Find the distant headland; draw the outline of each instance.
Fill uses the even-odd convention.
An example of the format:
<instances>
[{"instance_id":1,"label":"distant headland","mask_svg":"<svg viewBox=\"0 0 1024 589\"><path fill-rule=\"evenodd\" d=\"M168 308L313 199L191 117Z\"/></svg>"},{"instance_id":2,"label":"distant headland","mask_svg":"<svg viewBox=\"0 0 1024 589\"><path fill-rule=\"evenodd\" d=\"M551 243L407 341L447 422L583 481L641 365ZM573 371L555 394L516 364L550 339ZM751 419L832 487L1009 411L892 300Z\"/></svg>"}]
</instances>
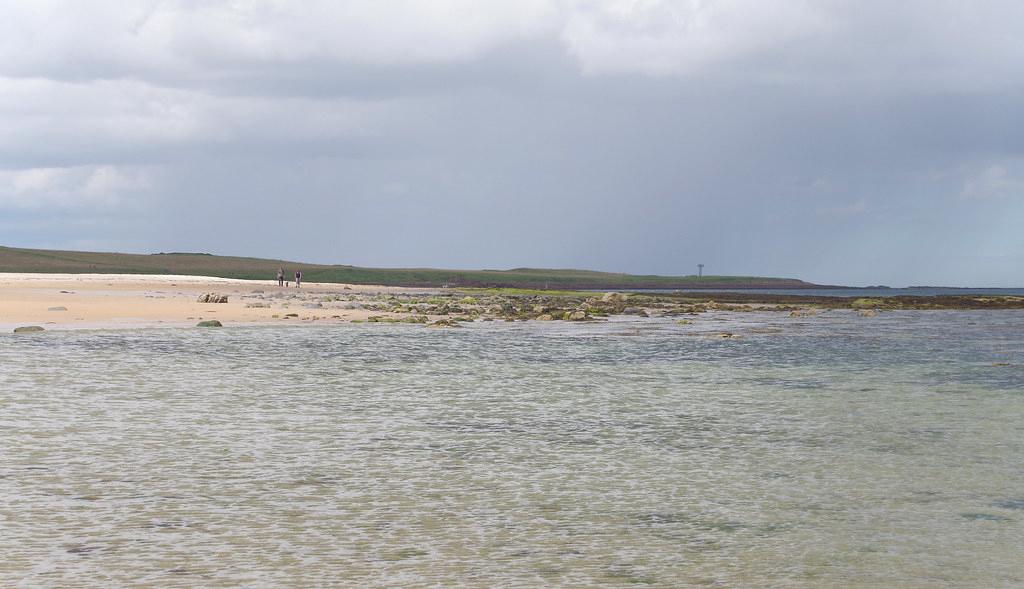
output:
<instances>
[{"instance_id":1,"label":"distant headland","mask_svg":"<svg viewBox=\"0 0 1024 589\"><path fill-rule=\"evenodd\" d=\"M254 280L271 280L280 267L288 272L301 271L305 281L314 282L434 288L455 287L512 288L554 290L703 289L809 289L826 287L791 278L744 276L675 276L639 275L572 269L548 269L518 268L507 270L458 270L423 268L371 268L346 265L328 265L279 260L185 252L142 254L27 249L0 246L0 272L41 273L151 274L156 275L176 274Z\"/></svg>"}]
</instances>

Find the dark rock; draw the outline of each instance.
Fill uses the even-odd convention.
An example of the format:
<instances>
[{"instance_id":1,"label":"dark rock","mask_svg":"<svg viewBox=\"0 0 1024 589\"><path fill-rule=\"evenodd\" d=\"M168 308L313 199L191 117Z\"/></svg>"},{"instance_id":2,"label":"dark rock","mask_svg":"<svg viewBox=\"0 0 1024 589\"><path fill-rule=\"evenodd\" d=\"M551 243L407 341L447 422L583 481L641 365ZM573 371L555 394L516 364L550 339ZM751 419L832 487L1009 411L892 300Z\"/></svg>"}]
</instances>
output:
<instances>
[{"instance_id":1,"label":"dark rock","mask_svg":"<svg viewBox=\"0 0 1024 589\"><path fill-rule=\"evenodd\" d=\"M45 331L43 327L39 326L21 326L23 327L18 327L14 329L14 333L27 333L40 332Z\"/></svg>"},{"instance_id":2,"label":"dark rock","mask_svg":"<svg viewBox=\"0 0 1024 589\"><path fill-rule=\"evenodd\" d=\"M221 295L217 293L206 293L198 297L197 302L202 303L228 303L228 295Z\"/></svg>"},{"instance_id":3,"label":"dark rock","mask_svg":"<svg viewBox=\"0 0 1024 589\"><path fill-rule=\"evenodd\" d=\"M441 319L427 325L427 327L436 328L457 328L462 326L458 322L450 319Z\"/></svg>"},{"instance_id":4,"label":"dark rock","mask_svg":"<svg viewBox=\"0 0 1024 589\"><path fill-rule=\"evenodd\" d=\"M196 327L222 327L221 321L215 320L204 320L197 323Z\"/></svg>"}]
</instances>

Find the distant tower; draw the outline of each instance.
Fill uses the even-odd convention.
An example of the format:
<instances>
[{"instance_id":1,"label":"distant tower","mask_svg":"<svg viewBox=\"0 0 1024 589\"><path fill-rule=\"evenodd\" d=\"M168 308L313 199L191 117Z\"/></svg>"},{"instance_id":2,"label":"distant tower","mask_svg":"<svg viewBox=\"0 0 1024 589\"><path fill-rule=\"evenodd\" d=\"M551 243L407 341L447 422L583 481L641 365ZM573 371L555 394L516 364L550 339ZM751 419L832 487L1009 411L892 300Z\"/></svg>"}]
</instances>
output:
<instances>
[{"instance_id":1,"label":"distant tower","mask_svg":"<svg viewBox=\"0 0 1024 589\"><path fill-rule=\"evenodd\" d=\"M702 276L703 269L704 265L705 264L702 263L698 264L698 277L701 278Z\"/></svg>"}]
</instances>

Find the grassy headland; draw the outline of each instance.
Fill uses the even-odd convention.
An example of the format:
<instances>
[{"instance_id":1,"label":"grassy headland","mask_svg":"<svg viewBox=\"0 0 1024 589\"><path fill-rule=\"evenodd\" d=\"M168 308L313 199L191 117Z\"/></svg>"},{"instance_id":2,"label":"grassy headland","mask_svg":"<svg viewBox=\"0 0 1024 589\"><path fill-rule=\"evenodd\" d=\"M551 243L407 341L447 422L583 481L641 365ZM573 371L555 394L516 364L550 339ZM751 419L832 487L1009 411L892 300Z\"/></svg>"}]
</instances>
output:
<instances>
[{"instance_id":1,"label":"grassy headland","mask_svg":"<svg viewBox=\"0 0 1024 589\"><path fill-rule=\"evenodd\" d=\"M709 288L781 288L794 289L813 288L817 286L797 279L743 276L675 276L637 275L570 269L455 270L420 268L369 268L345 265L328 265L301 263L281 260L211 255L204 253L182 253L134 254L46 250L0 247L0 272L132 274L179 274L244 279L272 280L280 266L289 276L297 270L302 270L304 282L363 284L416 287L511 288L534 290L696 289Z\"/></svg>"}]
</instances>

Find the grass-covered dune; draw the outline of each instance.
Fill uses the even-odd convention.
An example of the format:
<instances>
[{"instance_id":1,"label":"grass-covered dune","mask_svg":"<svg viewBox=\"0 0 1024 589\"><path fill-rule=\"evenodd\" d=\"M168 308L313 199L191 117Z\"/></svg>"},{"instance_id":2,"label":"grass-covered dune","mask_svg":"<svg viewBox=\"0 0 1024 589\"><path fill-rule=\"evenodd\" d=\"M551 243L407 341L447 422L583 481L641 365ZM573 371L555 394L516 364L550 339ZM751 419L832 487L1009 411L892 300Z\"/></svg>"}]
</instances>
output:
<instances>
[{"instance_id":1,"label":"grass-covered dune","mask_svg":"<svg viewBox=\"0 0 1024 589\"><path fill-rule=\"evenodd\" d=\"M574 290L739 288L811 288L817 286L795 279L741 276L680 276L636 275L569 269L453 270L418 268L368 268L344 265L320 265L278 260L191 253L132 254L25 249L0 246L0 272L135 274L180 274L245 279L273 280L279 267L284 268L289 277L297 270L303 271L303 281L318 282L424 287L470 287Z\"/></svg>"}]
</instances>

